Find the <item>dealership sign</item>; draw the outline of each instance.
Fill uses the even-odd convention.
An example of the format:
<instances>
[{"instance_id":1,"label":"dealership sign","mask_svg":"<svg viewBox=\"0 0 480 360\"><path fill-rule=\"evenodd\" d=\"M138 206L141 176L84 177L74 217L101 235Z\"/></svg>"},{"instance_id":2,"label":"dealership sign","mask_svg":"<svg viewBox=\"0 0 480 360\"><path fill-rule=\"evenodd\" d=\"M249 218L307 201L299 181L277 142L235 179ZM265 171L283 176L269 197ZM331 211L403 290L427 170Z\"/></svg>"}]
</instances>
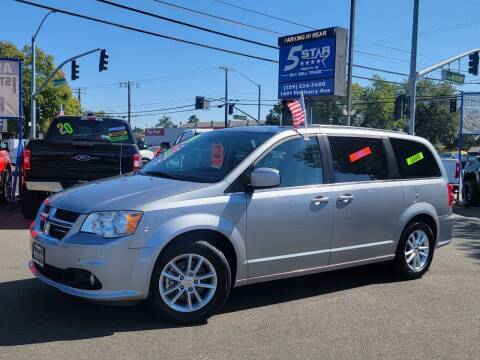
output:
<instances>
[{"instance_id":1,"label":"dealership sign","mask_svg":"<svg viewBox=\"0 0 480 360\"><path fill-rule=\"evenodd\" d=\"M165 136L165 129L163 128L149 128L145 129L145 136Z\"/></svg>"},{"instance_id":2,"label":"dealership sign","mask_svg":"<svg viewBox=\"0 0 480 360\"><path fill-rule=\"evenodd\" d=\"M463 93L462 110L462 133L468 135L480 135L480 93Z\"/></svg>"},{"instance_id":3,"label":"dealership sign","mask_svg":"<svg viewBox=\"0 0 480 360\"><path fill-rule=\"evenodd\" d=\"M278 97L281 99L298 98L302 91L305 97L340 96L345 96L345 55L347 43L347 29L335 27L282 37L278 39L279 48L279 82Z\"/></svg>"},{"instance_id":4,"label":"dealership sign","mask_svg":"<svg viewBox=\"0 0 480 360\"><path fill-rule=\"evenodd\" d=\"M20 79L21 67L21 63L19 60L9 59L0 59L0 118L6 119L7 118L20 118L20 101L21 83Z\"/></svg>"}]
</instances>

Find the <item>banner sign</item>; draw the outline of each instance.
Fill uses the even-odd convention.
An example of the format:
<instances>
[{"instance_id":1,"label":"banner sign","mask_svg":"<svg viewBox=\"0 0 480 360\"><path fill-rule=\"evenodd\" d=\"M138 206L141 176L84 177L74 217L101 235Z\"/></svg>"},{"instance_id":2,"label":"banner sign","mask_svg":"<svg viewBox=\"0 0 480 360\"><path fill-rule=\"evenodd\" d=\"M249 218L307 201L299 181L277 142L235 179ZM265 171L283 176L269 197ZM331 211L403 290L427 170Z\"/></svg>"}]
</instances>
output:
<instances>
[{"instance_id":1,"label":"banner sign","mask_svg":"<svg viewBox=\"0 0 480 360\"><path fill-rule=\"evenodd\" d=\"M339 27L330 28L281 37L278 39L279 51L279 80L278 99L285 99L298 98L303 91L305 97L340 96L345 96L345 74L347 38L347 30Z\"/></svg>"},{"instance_id":2,"label":"banner sign","mask_svg":"<svg viewBox=\"0 0 480 360\"><path fill-rule=\"evenodd\" d=\"M463 115L462 134L467 135L480 135L480 93L463 93L463 107L462 109Z\"/></svg>"},{"instance_id":3,"label":"banner sign","mask_svg":"<svg viewBox=\"0 0 480 360\"><path fill-rule=\"evenodd\" d=\"M20 91L21 87L20 80L21 63L19 60L9 59L0 59L0 118L20 118Z\"/></svg>"},{"instance_id":4,"label":"banner sign","mask_svg":"<svg viewBox=\"0 0 480 360\"><path fill-rule=\"evenodd\" d=\"M165 134L165 129L163 128L148 128L146 129L145 130L145 136L164 136Z\"/></svg>"},{"instance_id":5,"label":"banner sign","mask_svg":"<svg viewBox=\"0 0 480 360\"><path fill-rule=\"evenodd\" d=\"M7 132L7 120L5 119L0 119L0 133L5 132Z\"/></svg>"}]
</instances>

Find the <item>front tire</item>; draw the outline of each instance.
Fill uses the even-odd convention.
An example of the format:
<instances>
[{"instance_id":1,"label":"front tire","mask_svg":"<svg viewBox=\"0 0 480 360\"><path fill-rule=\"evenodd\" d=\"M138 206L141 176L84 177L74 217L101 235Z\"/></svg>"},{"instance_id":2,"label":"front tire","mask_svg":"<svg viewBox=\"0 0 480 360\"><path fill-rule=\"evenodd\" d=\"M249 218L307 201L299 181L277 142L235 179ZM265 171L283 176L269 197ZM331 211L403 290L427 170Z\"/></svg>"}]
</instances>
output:
<instances>
[{"instance_id":1,"label":"front tire","mask_svg":"<svg viewBox=\"0 0 480 360\"><path fill-rule=\"evenodd\" d=\"M433 233L430 227L424 223L418 222L408 226L404 231L397 247L396 256L393 262L395 273L399 276L406 279L417 279L423 276L426 271L428 270L434 255L435 243Z\"/></svg>"},{"instance_id":2,"label":"front tire","mask_svg":"<svg viewBox=\"0 0 480 360\"><path fill-rule=\"evenodd\" d=\"M463 201L465 207L468 207L476 205L476 195L477 195L474 189L475 189L475 183L472 181L465 181L463 185L462 191L462 195Z\"/></svg>"},{"instance_id":3,"label":"front tire","mask_svg":"<svg viewBox=\"0 0 480 360\"><path fill-rule=\"evenodd\" d=\"M228 298L231 285L231 271L227 260L221 251L205 241L198 240L175 243L160 254L155 265L151 280L149 301L152 309L156 315L162 319L172 323L183 324L203 322L213 313L219 310Z\"/></svg>"},{"instance_id":4,"label":"front tire","mask_svg":"<svg viewBox=\"0 0 480 360\"><path fill-rule=\"evenodd\" d=\"M25 186L22 188L21 205L21 211L23 216L28 219L34 219L36 216L39 208L43 200L41 195L39 192L31 191L27 190Z\"/></svg>"}]
</instances>

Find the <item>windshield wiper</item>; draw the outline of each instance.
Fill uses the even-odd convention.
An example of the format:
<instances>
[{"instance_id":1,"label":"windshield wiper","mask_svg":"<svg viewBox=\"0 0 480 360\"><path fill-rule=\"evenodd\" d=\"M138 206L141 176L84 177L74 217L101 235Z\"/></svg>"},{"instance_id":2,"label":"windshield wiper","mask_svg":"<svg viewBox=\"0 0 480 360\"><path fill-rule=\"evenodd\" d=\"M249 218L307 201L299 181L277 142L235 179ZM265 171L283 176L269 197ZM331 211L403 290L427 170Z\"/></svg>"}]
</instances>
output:
<instances>
[{"instance_id":1,"label":"windshield wiper","mask_svg":"<svg viewBox=\"0 0 480 360\"><path fill-rule=\"evenodd\" d=\"M169 179L178 180L182 180L180 178L168 173L160 171L156 171L152 170L153 171L149 171L141 172L141 174L156 176Z\"/></svg>"}]
</instances>

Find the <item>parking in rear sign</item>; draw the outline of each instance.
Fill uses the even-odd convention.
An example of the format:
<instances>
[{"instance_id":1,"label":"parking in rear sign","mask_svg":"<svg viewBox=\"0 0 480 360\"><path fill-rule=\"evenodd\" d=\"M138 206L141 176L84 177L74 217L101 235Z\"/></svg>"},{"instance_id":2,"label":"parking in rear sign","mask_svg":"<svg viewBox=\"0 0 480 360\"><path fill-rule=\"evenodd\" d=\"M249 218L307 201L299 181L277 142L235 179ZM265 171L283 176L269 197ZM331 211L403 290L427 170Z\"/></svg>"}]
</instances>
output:
<instances>
[{"instance_id":1,"label":"parking in rear sign","mask_svg":"<svg viewBox=\"0 0 480 360\"><path fill-rule=\"evenodd\" d=\"M20 61L13 59L0 59L0 119L16 118L20 118L20 91L21 87L20 80L20 69L21 65Z\"/></svg>"},{"instance_id":2,"label":"parking in rear sign","mask_svg":"<svg viewBox=\"0 0 480 360\"><path fill-rule=\"evenodd\" d=\"M345 55L347 40L347 29L336 27L282 37L278 39L279 47L279 82L278 97L281 99L298 98L303 91L305 97L340 96L345 96Z\"/></svg>"}]
</instances>

